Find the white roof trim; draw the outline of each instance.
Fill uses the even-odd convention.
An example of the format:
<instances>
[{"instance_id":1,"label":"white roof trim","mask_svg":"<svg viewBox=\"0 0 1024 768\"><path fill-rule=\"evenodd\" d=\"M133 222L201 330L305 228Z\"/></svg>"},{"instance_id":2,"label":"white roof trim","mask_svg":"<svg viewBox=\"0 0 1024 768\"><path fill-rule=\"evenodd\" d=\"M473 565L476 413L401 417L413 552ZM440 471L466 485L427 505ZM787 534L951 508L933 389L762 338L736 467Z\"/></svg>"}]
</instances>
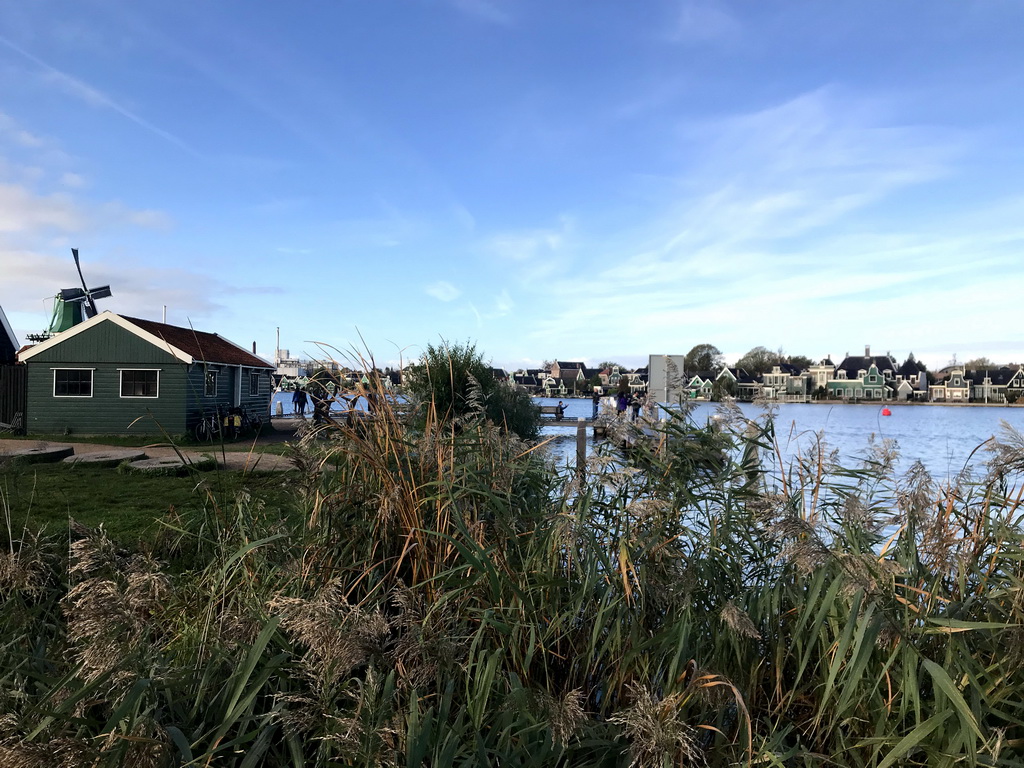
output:
<instances>
[{"instance_id":1,"label":"white roof trim","mask_svg":"<svg viewBox=\"0 0 1024 768\"><path fill-rule=\"evenodd\" d=\"M195 361L191 356L157 336L148 332L133 324L116 314L109 311L105 311L24 351L18 357L19 361L23 362L103 322L111 322L141 339L167 352L184 364L191 364Z\"/></svg>"},{"instance_id":2,"label":"white roof trim","mask_svg":"<svg viewBox=\"0 0 1024 768\"><path fill-rule=\"evenodd\" d=\"M12 344L13 344L15 353L17 352L20 347L18 340L1 306L0 308L0 325L9 337Z\"/></svg>"}]
</instances>

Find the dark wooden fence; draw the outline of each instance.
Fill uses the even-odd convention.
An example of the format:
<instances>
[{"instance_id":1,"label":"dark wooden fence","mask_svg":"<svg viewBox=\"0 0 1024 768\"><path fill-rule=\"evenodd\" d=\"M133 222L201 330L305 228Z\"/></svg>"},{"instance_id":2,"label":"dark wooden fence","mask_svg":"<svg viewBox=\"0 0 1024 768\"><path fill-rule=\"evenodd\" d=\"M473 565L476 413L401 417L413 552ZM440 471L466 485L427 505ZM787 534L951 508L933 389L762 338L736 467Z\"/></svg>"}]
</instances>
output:
<instances>
[{"instance_id":1,"label":"dark wooden fence","mask_svg":"<svg viewBox=\"0 0 1024 768\"><path fill-rule=\"evenodd\" d=\"M23 365L0 365L0 424L9 425L15 424L20 427L22 432L25 422L25 416L27 396L27 368Z\"/></svg>"}]
</instances>

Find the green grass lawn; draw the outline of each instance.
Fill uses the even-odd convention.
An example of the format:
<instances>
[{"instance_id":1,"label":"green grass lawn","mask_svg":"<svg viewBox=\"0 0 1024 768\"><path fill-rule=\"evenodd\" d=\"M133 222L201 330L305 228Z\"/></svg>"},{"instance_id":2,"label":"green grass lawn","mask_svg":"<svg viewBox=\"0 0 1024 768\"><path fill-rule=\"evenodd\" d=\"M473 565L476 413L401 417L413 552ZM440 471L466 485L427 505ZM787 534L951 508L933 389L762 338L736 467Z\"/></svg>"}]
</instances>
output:
<instances>
[{"instance_id":1,"label":"green grass lawn","mask_svg":"<svg viewBox=\"0 0 1024 768\"><path fill-rule=\"evenodd\" d=\"M152 476L139 473L122 474L115 469L57 464L20 466L0 463L0 513L5 519L0 537L6 544L8 537L8 524L16 539L24 528L52 533L66 528L71 518L91 528L103 524L111 537L126 544L154 538L160 527L158 521L174 514L185 516L216 504L229 508L242 490L265 501L268 507L283 506L289 492L290 473L275 472L249 474L220 470L179 477Z\"/></svg>"}]
</instances>

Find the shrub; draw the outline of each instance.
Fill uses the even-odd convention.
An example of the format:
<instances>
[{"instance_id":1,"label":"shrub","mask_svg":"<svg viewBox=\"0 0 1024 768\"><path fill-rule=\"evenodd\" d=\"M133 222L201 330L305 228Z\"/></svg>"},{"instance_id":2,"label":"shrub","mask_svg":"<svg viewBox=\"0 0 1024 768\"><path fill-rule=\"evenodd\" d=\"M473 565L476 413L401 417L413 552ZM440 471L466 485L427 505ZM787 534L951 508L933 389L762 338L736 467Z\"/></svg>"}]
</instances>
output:
<instances>
[{"instance_id":1,"label":"shrub","mask_svg":"<svg viewBox=\"0 0 1024 768\"><path fill-rule=\"evenodd\" d=\"M407 390L417 403L422 425L433 418L457 426L474 417L484 417L505 430L525 439L535 439L539 431L539 411L528 394L496 379L473 343L460 344L442 343L439 347L429 344L417 364L411 366L408 373Z\"/></svg>"}]
</instances>

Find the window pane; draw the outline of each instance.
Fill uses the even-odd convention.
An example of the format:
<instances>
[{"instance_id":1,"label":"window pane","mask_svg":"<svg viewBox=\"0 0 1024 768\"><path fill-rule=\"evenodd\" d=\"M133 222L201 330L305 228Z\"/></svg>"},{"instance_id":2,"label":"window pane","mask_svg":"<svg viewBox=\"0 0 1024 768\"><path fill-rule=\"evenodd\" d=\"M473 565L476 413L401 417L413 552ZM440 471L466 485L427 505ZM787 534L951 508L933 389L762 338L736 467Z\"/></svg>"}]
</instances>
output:
<instances>
[{"instance_id":1,"label":"window pane","mask_svg":"<svg viewBox=\"0 0 1024 768\"><path fill-rule=\"evenodd\" d=\"M90 397L92 393L92 377L93 371L89 370L67 369L56 369L54 373L54 396L69 397Z\"/></svg>"},{"instance_id":2,"label":"window pane","mask_svg":"<svg viewBox=\"0 0 1024 768\"><path fill-rule=\"evenodd\" d=\"M260 373L250 373L249 382L250 380L249 392L250 396L258 396L260 391L259 387L260 379Z\"/></svg>"},{"instance_id":3,"label":"window pane","mask_svg":"<svg viewBox=\"0 0 1024 768\"><path fill-rule=\"evenodd\" d=\"M121 397L158 397L158 370L126 370L121 372Z\"/></svg>"},{"instance_id":4,"label":"window pane","mask_svg":"<svg viewBox=\"0 0 1024 768\"><path fill-rule=\"evenodd\" d=\"M205 376L205 396L210 397L216 396L217 390L217 373L214 371L208 371Z\"/></svg>"}]
</instances>

